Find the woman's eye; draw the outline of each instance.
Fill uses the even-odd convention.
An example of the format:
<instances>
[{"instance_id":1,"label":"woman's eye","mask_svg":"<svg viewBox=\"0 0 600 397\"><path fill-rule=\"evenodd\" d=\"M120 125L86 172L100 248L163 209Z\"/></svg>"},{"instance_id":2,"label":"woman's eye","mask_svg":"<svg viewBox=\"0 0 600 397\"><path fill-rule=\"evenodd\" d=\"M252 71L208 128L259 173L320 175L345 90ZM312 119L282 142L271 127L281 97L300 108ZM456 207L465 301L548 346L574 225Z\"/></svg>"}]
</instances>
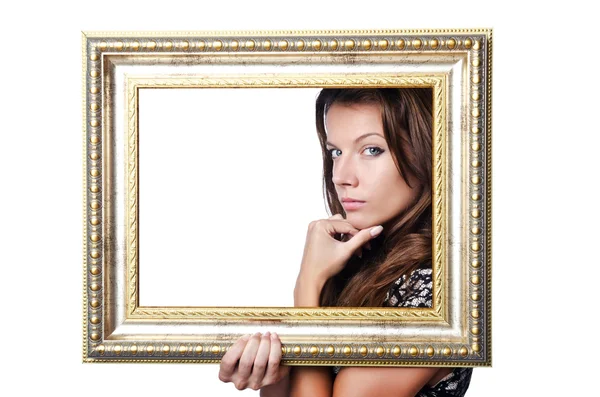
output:
<instances>
[{"instance_id":1,"label":"woman's eye","mask_svg":"<svg viewBox=\"0 0 600 397\"><path fill-rule=\"evenodd\" d=\"M379 147L373 146L372 147L368 147L364 150L369 156L374 157L379 155L385 151ZM341 155L341 150L334 148L330 149L329 150L330 154L333 160L334 159L335 159Z\"/></svg>"},{"instance_id":2,"label":"woman's eye","mask_svg":"<svg viewBox=\"0 0 600 397\"><path fill-rule=\"evenodd\" d=\"M374 147L369 147L364 150L370 155L373 156L377 156L383 153L383 149L373 146Z\"/></svg>"},{"instance_id":3,"label":"woman's eye","mask_svg":"<svg viewBox=\"0 0 600 397\"><path fill-rule=\"evenodd\" d=\"M336 148L332 149L329 149L330 153L330 154L334 160L336 158L341 154L341 151L338 149L334 149ZM340 152L340 154L334 155L335 154L332 154L336 152Z\"/></svg>"}]
</instances>

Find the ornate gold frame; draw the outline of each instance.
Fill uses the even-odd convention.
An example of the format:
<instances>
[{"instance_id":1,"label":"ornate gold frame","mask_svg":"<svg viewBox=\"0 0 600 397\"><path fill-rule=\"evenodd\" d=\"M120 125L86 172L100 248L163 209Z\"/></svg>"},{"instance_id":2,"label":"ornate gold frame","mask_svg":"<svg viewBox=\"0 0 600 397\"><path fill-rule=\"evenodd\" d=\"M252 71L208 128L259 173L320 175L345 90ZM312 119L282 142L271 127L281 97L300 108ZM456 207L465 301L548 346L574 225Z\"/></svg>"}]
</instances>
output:
<instances>
[{"instance_id":1,"label":"ornate gold frame","mask_svg":"<svg viewBox=\"0 0 600 397\"><path fill-rule=\"evenodd\" d=\"M259 32L96 32L83 34L84 250L83 362L218 362L231 343L241 335L268 327L282 335L284 362L297 365L491 366L491 69L492 31L487 29L466 30L281 31ZM139 305L138 264L138 94L141 89L160 87L338 87L342 86L405 87L432 87L434 94L434 233L433 256L434 303L432 309L351 308L147 307ZM310 72L278 73L219 73L219 66L253 63L267 67L289 65L298 61L315 67ZM350 72L325 72L318 67L328 64L359 66ZM214 71L200 75L184 67L192 65L214 65ZM170 64L178 73L153 68ZM127 66L127 74L119 70L121 66Z\"/></svg>"}]
</instances>

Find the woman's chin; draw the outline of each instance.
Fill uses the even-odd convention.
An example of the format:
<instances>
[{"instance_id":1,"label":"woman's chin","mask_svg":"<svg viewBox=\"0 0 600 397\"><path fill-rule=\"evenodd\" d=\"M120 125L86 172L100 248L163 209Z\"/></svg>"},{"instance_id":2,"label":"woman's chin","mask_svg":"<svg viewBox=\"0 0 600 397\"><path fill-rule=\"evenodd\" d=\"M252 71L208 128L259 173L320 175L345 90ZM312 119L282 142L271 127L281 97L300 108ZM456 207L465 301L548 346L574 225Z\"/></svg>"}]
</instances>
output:
<instances>
[{"instance_id":1,"label":"woman's chin","mask_svg":"<svg viewBox=\"0 0 600 397\"><path fill-rule=\"evenodd\" d=\"M368 228L374 227L380 225L384 226L384 230L383 233L387 232L387 228L390 224L390 220L383 222L382 221L381 217L369 217L364 214L352 213L346 213L346 220L355 228L361 230Z\"/></svg>"},{"instance_id":2,"label":"woman's chin","mask_svg":"<svg viewBox=\"0 0 600 397\"><path fill-rule=\"evenodd\" d=\"M347 213L346 218L347 221L355 228L360 230L371 227L375 225L367 219L365 219L365 217L357 215L358 214Z\"/></svg>"}]
</instances>

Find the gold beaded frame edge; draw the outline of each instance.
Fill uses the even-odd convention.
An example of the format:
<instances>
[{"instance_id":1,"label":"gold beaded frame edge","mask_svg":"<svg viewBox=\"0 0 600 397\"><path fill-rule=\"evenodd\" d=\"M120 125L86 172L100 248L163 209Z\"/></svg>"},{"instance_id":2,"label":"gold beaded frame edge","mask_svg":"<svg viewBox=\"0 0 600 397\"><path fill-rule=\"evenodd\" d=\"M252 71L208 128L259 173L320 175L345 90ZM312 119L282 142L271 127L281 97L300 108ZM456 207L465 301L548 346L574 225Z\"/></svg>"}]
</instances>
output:
<instances>
[{"instance_id":1,"label":"gold beaded frame edge","mask_svg":"<svg viewBox=\"0 0 600 397\"><path fill-rule=\"evenodd\" d=\"M492 31L488 29L433 30L414 30L234 32L118 32L84 33L82 38L84 167L84 186L83 351L84 362L194 362L217 363L232 341L219 341L199 336L193 340L155 340L148 338L113 340L105 333L104 322L107 310L103 293L104 251L102 232L105 228L102 178L104 171L102 159L102 130L104 117L101 103L104 87L102 70L95 68L96 62L102 59L102 51L145 50L165 54L174 49L190 51L190 41L176 39L194 37L196 51L233 52L241 47L235 36L247 39L241 46L254 52L280 51L301 52L309 47L314 51L368 51L378 46L379 50L429 52L444 47L447 52L460 48L469 52L470 122L468 161L469 204L463 217L469 220L468 259L463 265L469 276L469 302L467 336L461 343L447 341L413 342L384 342L350 341L327 343L320 341L284 340L284 362L295 365L336 365L485 366L491 365L491 46ZM133 306L132 317L175 315L172 311L136 313L140 308ZM228 313L240 319L253 313L243 309ZM202 314L193 310L179 313L185 317ZM310 316L325 311L316 309L303 314ZM364 36L394 36L374 40ZM343 310L342 316L360 312ZM303 40L301 36L322 36L321 40L314 37ZM295 40L274 37L286 35ZM262 41L250 39L260 37Z\"/></svg>"},{"instance_id":2,"label":"gold beaded frame edge","mask_svg":"<svg viewBox=\"0 0 600 397\"><path fill-rule=\"evenodd\" d=\"M243 318L261 319L266 320L275 318L296 320L308 318L331 319L341 319L394 320L399 319L444 320L443 292L445 288L444 253L445 230L444 187L446 183L444 162L445 144L444 136L446 121L446 103L447 79L443 74L435 75L407 76L378 75L374 77L366 75L331 75L324 77L313 75L287 75L283 77L269 77L248 74L244 76L222 76L210 78L153 77L126 77L128 134L126 166L129 172L127 198L127 232L128 236L126 268L127 280L127 307L128 317L134 319L151 319L157 317L173 320L218 318L231 320ZM144 307L139 306L138 275L139 271L138 250L138 191L137 187L138 173L138 138L139 132L137 115L139 90L146 88L203 88L250 87L255 88L340 87L338 86L357 87L429 87L433 88L435 118L434 119L434 145L436 161L434 161L434 196L437 202L434 206L438 213L434 218L435 241L433 245L433 283L435 292L432 309L414 309L406 310L373 308L358 310L348 310L344 308L330 309L268 308L242 308Z\"/></svg>"}]
</instances>

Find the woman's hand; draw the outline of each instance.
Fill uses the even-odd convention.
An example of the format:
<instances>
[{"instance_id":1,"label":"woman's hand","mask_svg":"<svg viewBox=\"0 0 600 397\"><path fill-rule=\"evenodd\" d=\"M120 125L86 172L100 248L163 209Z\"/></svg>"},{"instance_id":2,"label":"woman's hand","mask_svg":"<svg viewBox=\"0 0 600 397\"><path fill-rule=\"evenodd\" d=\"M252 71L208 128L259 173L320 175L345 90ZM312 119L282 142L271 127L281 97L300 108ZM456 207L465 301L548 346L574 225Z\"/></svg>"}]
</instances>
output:
<instances>
[{"instance_id":1,"label":"woman's hand","mask_svg":"<svg viewBox=\"0 0 600 397\"><path fill-rule=\"evenodd\" d=\"M352 254L358 251L373 238L379 235L383 229L382 225L359 230L353 226L338 213L330 218L311 222L308 228L302 263L294 291L294 307L314 307L319 306L319 297L326 281L341 271ZM344 234L343 238L335 239L336 235Z\"/></svg>"},{"instance_id":2,"label":"woman's hand","mask_svg":"<svg viewBox=\"0 0 600 397\"><path fill-rule=\"evenodd\" d=\"M290 367L280 365L282 353L281 342L277 334L268 332L263 335L257 333L252 336L247 335L237 340L229 349L220 362L219 379L224 382L232 382L238 390L242 390L248 388L258 390L263 387L281 382L288 375Z\"/></svg>"},{"instance_id":3,"label":"woman's hand","mask_svg":"<svg viewBox=\"0 0 600 397\"><path fill-rule=\"evenodd\" d=\"M320 289L328 279L341 271L346 263L355 252L359 252L362 246L381 233L383 227L379 226L358 230L340 215L336 214L328 219L314 221L309 224L303 257L298 282L309 285L314 289L313 293L320 293ZM351 235L350 239L346 241L337 240L333 237L340 234Z\"/></svg>"}]
</instances>

